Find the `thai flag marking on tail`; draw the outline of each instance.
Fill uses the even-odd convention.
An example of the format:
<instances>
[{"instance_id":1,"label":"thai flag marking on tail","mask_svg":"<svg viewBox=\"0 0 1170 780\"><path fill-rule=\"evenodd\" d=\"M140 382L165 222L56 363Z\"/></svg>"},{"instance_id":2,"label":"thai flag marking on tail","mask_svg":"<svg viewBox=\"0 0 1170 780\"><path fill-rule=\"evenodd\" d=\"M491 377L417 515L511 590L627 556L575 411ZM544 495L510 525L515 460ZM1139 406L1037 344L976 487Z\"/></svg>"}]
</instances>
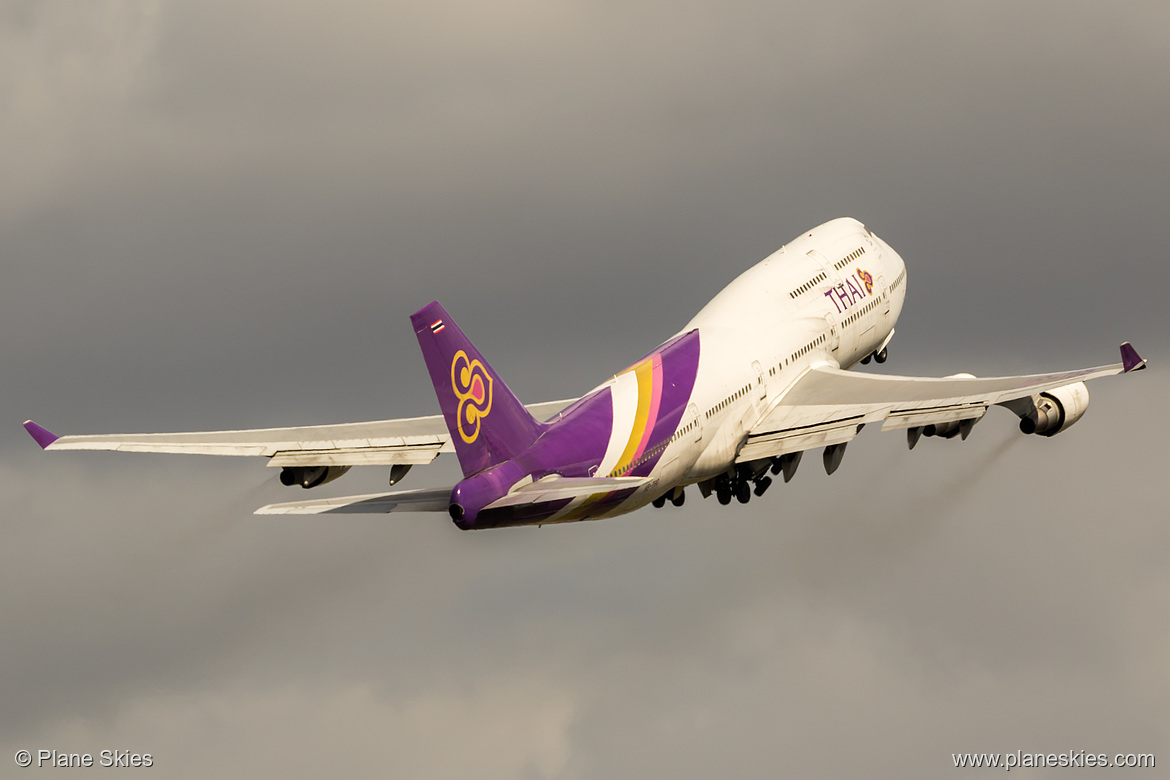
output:
<instances>
[{"instance_id":1,"label":"thai flag marking on tail","mask_svg":"<svg viewBox=\"0 0 1170 780\"><path fill-rule=\"evenodd\" d=\"M430 328L433 334L437 334L443 330L445 326L443 320L440 319L431 324Z\"/></svg>"}]
</instances>

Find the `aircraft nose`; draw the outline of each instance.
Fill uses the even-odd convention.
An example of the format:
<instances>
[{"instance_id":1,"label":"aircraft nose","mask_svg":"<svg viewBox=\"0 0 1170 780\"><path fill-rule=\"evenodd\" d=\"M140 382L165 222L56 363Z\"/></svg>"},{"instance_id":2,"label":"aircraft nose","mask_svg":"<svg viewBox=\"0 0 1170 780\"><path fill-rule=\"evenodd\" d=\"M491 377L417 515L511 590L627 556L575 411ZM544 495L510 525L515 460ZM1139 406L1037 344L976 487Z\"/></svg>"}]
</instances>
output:
<instances>
[{"instance_id":1,"label":"aircraft nose","mask_svg":"<svg viewBox=\"0 0 1170 780\"><path fill-rule=\"evenodd\" d=\"M904 262L900 255L891 248L882 238L871 232L870 235L881 251L882 255L890 260L898 268L905 268Z\"/></svg>"}]
</instances>

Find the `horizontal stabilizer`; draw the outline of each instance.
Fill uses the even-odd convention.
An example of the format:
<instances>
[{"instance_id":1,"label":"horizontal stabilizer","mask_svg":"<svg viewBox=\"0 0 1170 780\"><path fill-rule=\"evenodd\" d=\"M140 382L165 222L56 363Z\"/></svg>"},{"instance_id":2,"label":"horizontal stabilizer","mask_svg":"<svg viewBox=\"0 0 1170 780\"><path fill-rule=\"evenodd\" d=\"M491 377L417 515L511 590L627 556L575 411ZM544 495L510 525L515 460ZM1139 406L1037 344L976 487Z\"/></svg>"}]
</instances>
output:
<instances>
[{"instance_id":1,"label":"horizontal stabilizer","mask_svg":"<svg viewBox=\"0 0 1170 780\"><path fill-rule=\"evenodd\" d=\"M645 477L570 478L561 477L553 475L515 489L490 504L485 508L495 508L549 502L559 500L586 497L640 487L651 480Z\"/></svg>"},{"instance_id":2,"label":"horizontal stabilizer","mask_svg":"<svg viewBox=\"0 0 1170 780\"><path fill-rule=\"evenodd\" d=\"M255 514L378 513L401 512L447 512L450 502L451 488L440 488L351 496L267 505L256 510ZM648 482L649 478L633 477L599 478L564 478L552 476L516 489L491 504L491 508L541 503L570 498L583 497L639 487Z\"/></svg>"},{"instance_id":3,"label":"horizontal stabilizer","mask_svg":"<svg viewBox=\"0 0 1170 780\"><path fill-rule=\"evenodd\" d=\"M254 514L309 514L332 513L379 513L402 512L447 512L450 500L451 488L421 489L378 494L370 494L267 505L255 510Z\"/></svg>"}]
</instances>

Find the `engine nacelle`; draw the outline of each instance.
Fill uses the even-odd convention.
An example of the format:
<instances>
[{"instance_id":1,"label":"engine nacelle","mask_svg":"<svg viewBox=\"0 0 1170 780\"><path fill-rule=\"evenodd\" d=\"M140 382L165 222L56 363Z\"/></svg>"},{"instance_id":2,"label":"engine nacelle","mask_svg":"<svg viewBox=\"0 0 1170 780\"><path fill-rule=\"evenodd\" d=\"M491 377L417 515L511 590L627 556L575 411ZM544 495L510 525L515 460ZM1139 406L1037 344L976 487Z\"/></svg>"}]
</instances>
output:
<instances>
[{"instance_id":1,"label":"engine nacelle","mask_svg":"<svg viewBox=\"0 0 1170 780\"><path fill-rule=\"evenodd\" d=\"M929 424L923 427L922 432L924 436L931 437L938 437L946 439L951 439L960 433L962 420L947 421L949 422Z\"/></svg>"},{"instance_id":2,"label":"engine nacelle","mask_svg":"<svg viewBox=\"0 0 1170 780\"><path fill-rule=\"evenodd\" d=\"M955 420L937 423L931 423L910 431L918 431L910 434L910 449L917 443L919 435L930 437L937 437L951 439L960 434L965 441L977 419L968 419L966 420ZM976 379L975 375L964 372L946 376L945 379Z\"/></svg>"},{"instance_id":3,"label":"engine nacelle","mask_svg":"<svg viewBox=\"0 0 1170 780\"><path fill-rule=\"evenodd\" d=\"M1027 434L1036 434L1050 437L1068 428L1083 416L1088 407L1089 395L1087 388L1082 381L1044 392L1033 397L1033 410L1020 419L1020 430Z\"/></svg>"},{"instance_id":4,"label":"engine nacelle","mask_svg":"<svg viewBox=\"0 0 1170 780\"><path fill-rule=\"evenodd\" d=\"M283 467L280 476L281 483L286 486L299 485L303 488L312 488L332 481L340 477L349 471L352 466L299 466Z\"/></svg>"}]
</instances>

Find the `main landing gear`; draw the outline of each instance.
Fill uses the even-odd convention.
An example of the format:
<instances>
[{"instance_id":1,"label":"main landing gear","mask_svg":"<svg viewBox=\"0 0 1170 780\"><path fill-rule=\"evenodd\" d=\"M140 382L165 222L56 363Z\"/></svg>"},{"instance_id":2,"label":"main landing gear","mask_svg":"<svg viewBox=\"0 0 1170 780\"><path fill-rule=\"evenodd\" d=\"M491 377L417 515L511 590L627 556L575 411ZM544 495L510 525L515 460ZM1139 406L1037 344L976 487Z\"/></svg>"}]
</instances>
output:
<instances>
[{"instance_id":1,"label":"main landing gear","mask_svg":"<svg viewBox=\"0 0 1170 780\"><path fill-rule=\"evenodd\" d=\"M730 479L725 475L723 475L716 481L715 490L718 500L721 505L729 505L732 499L733 491L732 485Z\"/></svg>"},{"instance_id":2,"label":"main landing gear","mask_svg":"<svg viewBox=\"0 0 1170 780\"><path fill-rule=\"evenodd\" d=\"M681 485L659 496L650 503L656 508L663 508L668 499L674 507L680 507L684 505L685 501L685 490Z\"/></svg>"},{"instance_id":3,"label":"main landing gear","mask_svg":"<svg viewBox=\"0 0 1170 780\"><path fill-rule=\"evenodd\" d=\"M776 476L783 474L784 482L790 481L795 474L803 456L803 450L775 457L758 459L750 462L737 464L731 469L714 477L701 481L697 485L703 499L714 493L720 505L730 505L733 499L742 504L747 504L753 496L760 497L770 488L774 481L771 475ZM826 473L832 475L841 465L848 442L826 445L823 451L823 462ZM677 506L681 506L684 500L683 489L681 485L651 501L655 507L663 507L668 499Z\"/></svg>"},{"instance_id":4,"label":"main landing gear","mask_svg":"<svg viewBox=\"0 0 1170 780\"><path fill-rule=\"evenodd\" d=\"M887 348L883 347L881 350L870 354L860 360L863 365L866 365L870 362L871 358L879 364L886 362L888 355Z\"/></svg>"},{"instance_id":5,"label":"main landing gear","mask_svg":"<svg viewBox=\"0 0 1170 780\"><path fill-rule=\"evenodd\" d=\"M748 464L741 464L733 474L722 474L714 480L714 491L720 504L729 505L733 498L743 505L749 502L753 494L758 497L763 495L774 481L767 474L769 464L776 470L772 473L779 473L779 469L770 459Z\"/></svg>"},{"instance_id":6,"label":"main landing gear","mask_svg":"<svg viewBox=\"0 0 1170 780\"><path fill-rule=\"evenodd\" d=\"M791 481L800 463L804 452L795 452L776 457L738 464L734 469L698 484L704 499L714 493L720 505L729 505L733 499L743 504L748 503L753 495L762 496L774 482L769 472L774 476L782 474L785 482ZM823 460L826 473L831 475L840 467L848 443L843 442L824 447ZM653 502L660 507L667 496L661 496Z\"/></svg>"}]
</instances>

